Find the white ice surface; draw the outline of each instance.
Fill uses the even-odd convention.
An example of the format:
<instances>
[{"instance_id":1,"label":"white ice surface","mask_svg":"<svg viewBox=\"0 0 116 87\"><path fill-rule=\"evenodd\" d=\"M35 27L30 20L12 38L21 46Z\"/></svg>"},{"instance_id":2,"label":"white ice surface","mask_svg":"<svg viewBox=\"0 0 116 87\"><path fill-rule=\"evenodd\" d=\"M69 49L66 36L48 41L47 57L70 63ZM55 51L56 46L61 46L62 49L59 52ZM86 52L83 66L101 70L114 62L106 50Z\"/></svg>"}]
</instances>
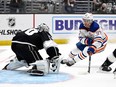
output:
<instances>
[{"instance_id":1,"label":"white ice surface","mask_svg":"<svg viewBox=\"0 0 116 87\"><path fill-rule=\"evenodd\" d=\"M73 66L72 67L68 67L65 65L61 65L60 68L60 74L56 75L57 74L51 74L45 77L31 77L24 71L23 73L19 73L22 71L17 72L19 71L10 72L12 71L5 71L1 70L4 66L9 60L10 57L11 59L14 55L14 54L11 50L9 46L1 46L0 49L0 87L116 87L116 79L114 79L113 71L116 66L116 63L115 63L112 65L111 66L113 70L112 71L108 73L102 73L97 71L99 71L99 67L104 61L109 54L116 48L116 44L111 44L109 42L104 52L97 54L96 54L92 56L91 67L91 74L87 73L88 67L88 59L86 59L77 63ZM59 45L60 51L64 56L65 59L73 46L72 44L67 44L65 45ZM47 55L44 52L44 50L42 50L39 52L43 55L42 56L46 58ZM16 81L25 81L25 83L19 83ZM43 81L41 80L45 80L45 83L42 83L38 81ZM23 70L27 70L27 68L23 68ZM46 80L50 81L51 78L51 82L47 82ZM5 82L6 81L11 81L12 82ZM54 82L55 80L59 80L55 82ZM32 81L36 81L36 83L35 83ZM12 81L15 82L16 83L11 83L13 82ZM25 79L27 78L28 80ZM30 82L31 80L32 82Z\"/></svg>"}]
</instances>

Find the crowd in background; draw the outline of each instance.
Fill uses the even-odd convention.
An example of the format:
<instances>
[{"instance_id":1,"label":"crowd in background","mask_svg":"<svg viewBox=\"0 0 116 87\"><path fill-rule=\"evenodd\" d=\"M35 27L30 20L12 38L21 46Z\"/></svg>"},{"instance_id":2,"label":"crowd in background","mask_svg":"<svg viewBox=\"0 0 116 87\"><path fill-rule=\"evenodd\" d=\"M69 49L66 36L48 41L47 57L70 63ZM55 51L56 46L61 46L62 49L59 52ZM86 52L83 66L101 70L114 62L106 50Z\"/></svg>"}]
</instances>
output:
<instances>
[{"instance_id":1,"label":"crowd in background","mask_svg":"<svg viewBox=\"0 0 116 87\"><path fill-rule=\"evenodd\" d=\"M94 6L95 6L95 10L99 13L116 13L116 0L93 0Z\"/></svg>"},{"instance_id":2,"label":"crowd in background","mask_svg":"<svg viewBox=\"0 0 116 87\"><path fill-rule=\"evenodd\" d=\"M112 14L116 14L116 0L0 0L0 13L53 13L70 14L83 13L87 12L98 13L103 13L101 14L105 13L109 14L107 13L111 14L110 13Z\"/></svg>"}]
</instances>

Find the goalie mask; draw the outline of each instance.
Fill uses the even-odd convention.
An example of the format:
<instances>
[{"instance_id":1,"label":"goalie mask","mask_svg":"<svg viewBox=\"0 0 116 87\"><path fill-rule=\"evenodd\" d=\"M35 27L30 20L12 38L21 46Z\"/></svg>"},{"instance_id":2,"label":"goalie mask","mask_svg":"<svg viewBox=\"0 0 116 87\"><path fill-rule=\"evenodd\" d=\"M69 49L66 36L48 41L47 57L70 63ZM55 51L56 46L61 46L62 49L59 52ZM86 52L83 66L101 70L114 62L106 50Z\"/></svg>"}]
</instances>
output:
<instances>
[{"instance_id":1,"label":"goalie mask","mask_svg":"<svg viewBox=\"0 0 116 87\"><path fill-rule=\"evenodd\" d=\"M36 29L40 32L45 31L45 32L49 32L49 28L45 23L41 23Z\"/></svg>"}]
</instances>

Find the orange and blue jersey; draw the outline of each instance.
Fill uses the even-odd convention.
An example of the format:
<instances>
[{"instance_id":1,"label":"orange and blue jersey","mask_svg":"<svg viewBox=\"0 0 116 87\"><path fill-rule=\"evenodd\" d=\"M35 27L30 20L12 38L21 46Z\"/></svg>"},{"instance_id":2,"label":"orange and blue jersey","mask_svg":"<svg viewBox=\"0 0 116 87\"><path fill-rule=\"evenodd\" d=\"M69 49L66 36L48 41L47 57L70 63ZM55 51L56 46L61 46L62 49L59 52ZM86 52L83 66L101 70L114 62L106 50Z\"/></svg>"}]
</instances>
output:
<instances>
[{"instance_id":1,"label":"orange and blue jersey","mask_svg":"<svg viewBox=\"0 0 116 87\"><path fill-rule=\"evenodd\" d=\"M105 31L104 33L103 30L99 25L99 24L94 21L93 21L89 28L85 27L83 23L81 23L79 29L80 33L79 34L79 38L80 42L76 44L78 48L82 51L86 46L88 46L86 42L88 42L86 40L88 39L86 38L91 38L93 41L94 42L90 45L93 46L95 49L97 54L97 52L99 52L103 51L105 49L107 42L108 38L106 34L105 35Z\"/></svg>"}]
</instances>

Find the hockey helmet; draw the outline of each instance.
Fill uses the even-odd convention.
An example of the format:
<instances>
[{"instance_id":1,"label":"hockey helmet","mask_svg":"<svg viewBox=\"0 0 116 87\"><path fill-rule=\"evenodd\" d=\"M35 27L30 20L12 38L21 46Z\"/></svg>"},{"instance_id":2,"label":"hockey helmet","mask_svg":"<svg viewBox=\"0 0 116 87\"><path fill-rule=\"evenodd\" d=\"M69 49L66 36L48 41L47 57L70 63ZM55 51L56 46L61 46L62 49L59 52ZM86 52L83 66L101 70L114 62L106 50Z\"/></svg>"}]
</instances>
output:
<instances>
[{"instance_id":1,"label":"hockey helmet","mask_svg":"<svg viewBox=\"0 0 116 87\"><path fill-rule=\"evenodd\" d=\"M92 13L87 13L83 16L82 20L83 18L83 22L87 22L92 23L93 21L93 17Z\"/></svg>"},{"instance_id":2,"label":"hockey helmet","mask_svg":"<svg viewBox=\"0 0 116 87\"><path fill-rule=\"evenodd\" d=\"M49 32L49 27L44 23L42 23L39 25L38 26L36 29L40 32L45 31L45 32Z\"/></svg>"}]
</instances>

